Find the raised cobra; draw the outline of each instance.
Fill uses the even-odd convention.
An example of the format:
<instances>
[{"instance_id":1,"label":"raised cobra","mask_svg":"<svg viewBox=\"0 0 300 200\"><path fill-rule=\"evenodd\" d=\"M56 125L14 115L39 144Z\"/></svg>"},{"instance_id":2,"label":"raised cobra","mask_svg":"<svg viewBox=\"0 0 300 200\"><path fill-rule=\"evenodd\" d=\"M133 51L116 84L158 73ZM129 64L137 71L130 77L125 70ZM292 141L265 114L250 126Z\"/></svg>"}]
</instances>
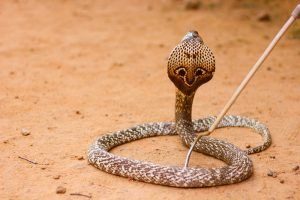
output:
<instances>
[{"instance_id":1,"label":"raised cobra","mask_svg":"<svg viewBox=\"0 0 300 200\"><path fill-rule=\"evenodd\" d=\"M168 75L177 88L176 94L175 115L175 122L167 122L147 123L99 137L90 147L88 151L88 161L94 166L106 172L140 181L163 185L179 187L204 187L222 185L236 183L244 180L251 176L253 172L253 164L247 154L250 154L262 151L269 147L271 143L271 136L266 126L255 120L239 116L225 116L217 127L248 127L253 129L263 137L263 144L259 146L244 151L230 143L211 137L205 136L201 138L195 147L194 150L216 158L225 162L228 165L218 168L184 168L176 166L164 166L143 161L133 160L109 153L109 150L117 146L140 139L154 136L171 135L179 135L185 145L190 146L196 137L196 133L206 131L214 121L216 117L209 117L202 119L192 121L192 104L195 92L199 86L209 81L213 76L215 69L215 60L212 52L204 43L202 39L196 31L190 31L184 37L180 43L174 48L169 57L168 62Z\"/></svg>"}]
</instances>

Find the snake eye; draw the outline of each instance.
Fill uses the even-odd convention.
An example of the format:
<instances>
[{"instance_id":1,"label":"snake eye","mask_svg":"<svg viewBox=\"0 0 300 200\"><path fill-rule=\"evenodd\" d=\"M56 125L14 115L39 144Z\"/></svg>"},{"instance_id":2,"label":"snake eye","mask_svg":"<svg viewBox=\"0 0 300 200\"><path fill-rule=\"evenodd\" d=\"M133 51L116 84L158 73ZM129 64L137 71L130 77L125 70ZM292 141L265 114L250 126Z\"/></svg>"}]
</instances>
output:
<instances>
[{"instance_id":1,"label":"snake eye","mask_svg":"<svg viewBox=\"0 0 300 200\"><path fill-rule=\"evenodd\" d=\"M180 76L183 77L186 75L186 69L182 67L181 67L177 69L176 69L175 73Z\"/></svg>"},{"instance_id":2,"label":"snake eye","mask_svg":"<svg viewBox=\"0 0 300 200\"><path fill-rule=\"evenodd\" d=\"M206 71L200 68L197 68L195 72L195 76L199 76L205 74L206 72Z\"/></svg>"}]
</instances>

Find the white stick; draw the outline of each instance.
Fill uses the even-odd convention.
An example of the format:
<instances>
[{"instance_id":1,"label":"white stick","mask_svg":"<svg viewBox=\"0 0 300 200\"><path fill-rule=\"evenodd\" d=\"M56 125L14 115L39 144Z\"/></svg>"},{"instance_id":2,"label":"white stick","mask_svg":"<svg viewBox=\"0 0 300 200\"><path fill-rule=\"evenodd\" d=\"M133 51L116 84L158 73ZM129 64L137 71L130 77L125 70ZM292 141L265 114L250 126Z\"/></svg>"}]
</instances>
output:
<instances>
[{"instance_id":1,"label":"white stick","mask_svg":"<svg viewBox=\"0 0 300 200\"><path fill-rule=\"evenodd\" d=\"M290 17L277 34L266 49L262 55L251 69L229 100L219 114L217 118L207 132L203 134L200 134L195 140L191 146L186 157L185 163L184 167L188 167L190 157L195 145L200 138L204 136L210 135L215 129L223 117L227 112L236 100L248 83L262 64L281 38L287 30L296 19L300 17L300 4L298 4L292 13Z\"/></svg>"}]
</instances>

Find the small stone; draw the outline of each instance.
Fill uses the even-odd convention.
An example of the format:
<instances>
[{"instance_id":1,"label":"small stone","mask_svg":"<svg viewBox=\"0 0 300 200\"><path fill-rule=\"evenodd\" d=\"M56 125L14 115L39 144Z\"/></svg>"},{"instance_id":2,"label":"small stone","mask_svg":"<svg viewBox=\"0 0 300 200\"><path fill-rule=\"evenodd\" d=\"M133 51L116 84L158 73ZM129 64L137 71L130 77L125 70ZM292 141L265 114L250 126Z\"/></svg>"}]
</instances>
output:
<instances>
[{"instance_id":1,"label":"small stone","mask_svg":"<svg viewBox=\"0 0 300 200\"><path fill-rule=\"evenodd\" d=\"M121 62L114 62L113 65L113 67L122 67L124 64Z\"/></svg>"},{"instance_id":2,"label":"small stone","mask_svg":"<svg viewBox=\"0 0 300 200\"><path fill-rule=\"evenodd\" d=\"M257 20L263 22L267 22L271 21L271 18L269 14L265 12L263 12L259 14L257 18Z\"/></svg>"},{"instance_id":3,"label":"small stone","mask_svg":"<svg viewBox=\"0 0 300 200\"><path fill-rule=\"evenodd\" d=\"M60 179L61 175L55 175L54 174L53 179L59 180L57 179Z\"/></svg>"},{"instance_id":4,"label":"small stone","mask_svg":"<svg viewBox=\"0 0 300 200\"><path fill-rule=\"evenodd\" d=\"M267 67L267 70L270 71L273 69L271 67Z\"/></svg>"},{"instance_id":5,"label":"small stone","mask_svg":"<svg viewBox=\"0 0 300 200\"><path fill-rule=\"evenodd\" d=\"M165 45L161 43L157 46L159 46L161 48L165 47Z\"/></svg>"},{"instance_id":6,"label":"small stone","mask_svg":"<svg viewBox=\"0 0 300 200\"><path fill-rule=\"evenodd\" d=\"M6 144L10 142L8 140L4 140L3 143Z\"/></svg>"},{"instance_id":7,"label":"small stone","mask_svg":"<svg viewBox=\"0 0 300 200\"><path fill-rule=\"evenodd\" d=\"M196 10L200 8L202 4L200 0L188 0L185 5L185 9L188 10Z\"/></svg>"},{"instance_id":8,"label":"small stone","mask_svg":"<svg viewBox=\"0 0 300 200\"><path fill-rule=\"evenodd\" d=\"M250 144L246 144L246 148L249 148L247 149L251 148L251 145Z\"/></svg>"},{"instance_id":9,"label":"small stone","mask_svg":"<svg viewBox=\"0 0 300 200\"><path fill-rule=\"evenodd\" d=\"M269 158L273 159L277 158L274 156L269 156Z\"/></svg>"},{"instance_id":10,"label":"small stone","mask_svg":"<svg viewBox=\"0 0 300 200\"><path fill-rule=\"evenodd\" d=\"M280 181L281 185L282 184L285 182L282 178Z\"/></svg>"},{"instance_id":11,"label":"small stone","mask_svg":"<svg viewBox=\"0 0 300 200\"><path fill-rule=\"evenodd\" d=\"M270 38L270 36L268 35L264 35L263 38L269 40Z\"/></svg>"},{"instance_id":12,"label":"small stone","mask_svg":"<svg viewBox=\"0 0 300 200\"><path fill-rule=\"evenodd\" d=\"M94 182L90 182L89 185L92 185L90 186L94 185Z\"/></svg>"},{"instance_id":13,"label":"small stone","mask_svg":"<svg viewBox=\"0 0 300 200\"><path fill-rule=\"evenodd\" d=\"M277 177L277 173L270 170L267 174L269 176L275 178Z\"/></svg>"},{"instance_id":14,"label":"small stone","mask_svg":"<svg viewBox=\"0 0 300 200\"><path fill-rule=\"evenodd\" d=\"M58 186L56 190L57 195L58 194L62 194L66 193L66 188L62 186Z\"/></svg>"},{"instance_id":15,"label":"small stone","mask_svg":"<svg viewBox=\"0 0 300 200\"><path fill-rule=\"evenodd\" d=\"M21 130L21 134L24 136L26 136L30 135L31 132L27 129L26 128L22 128Z\"/></svg>"},{"instance_id":16,"label":"small stone","mask_svg":"<svg viewBox=\"0 0 300 200\"><path fill-rule=\"evenodd\" d=\"M78 115L82 114L81 113L78 109L75 113Z\"/></svg>"},{"instance_id":17,"label":"small stone","mask_svg":"<svg viewBox=\"0 0 300 200\"><path fill-rule=\"evenodd\" d=\"M300 170L299 169L299 165L297 165L291 169L293 170L294 171Z\"/></svg>"},{"instance_id":18,"label":"small stone","mask_svg":"<svg viewBox=\"0 0 300 200\"><path fill-rule=\"evenodd\" d=\"M41 167L42 170L45 170L47 168L45 167Z\"/></svg>"},{"instance_id":19,"label":"small stone","mask_svg":"<svg viewBox=\"0 0 300 200\"><path fill-rule=\"evenodd\" d=\"M273 176L273 172L271 171L270 171L266 174L269 176Z\"/></svg>"},{"instance_id":20,"label":"small stone","mask_svg":"<svg viewBox=\"0 0 300 200\"><path fill-rule=\"evenodd\" d=\"M58 127L47 127L48 130L53 130L57 128Z\"/></svg>"},{"instance_id":21,"label":"small stone","mask_svg":"<svg viewBox=\"0 0 300 200\"><path fill-rule=\"evenodd\" d=\"M84 160L84 157L82 156L80 156L76 159L80 160Z\"/></svg>"}]
</instances>

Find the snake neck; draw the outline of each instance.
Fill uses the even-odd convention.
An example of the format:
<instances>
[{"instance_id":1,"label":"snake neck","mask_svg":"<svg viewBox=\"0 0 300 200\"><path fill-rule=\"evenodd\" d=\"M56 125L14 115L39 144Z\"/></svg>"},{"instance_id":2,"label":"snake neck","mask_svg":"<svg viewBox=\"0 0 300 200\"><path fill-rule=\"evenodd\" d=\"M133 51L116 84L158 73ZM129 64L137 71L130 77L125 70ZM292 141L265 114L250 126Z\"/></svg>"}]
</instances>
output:
<instances>
[{"instance_id":1,"label":"snake neck","mask_svg":"<svg viewBox=\"0 0 300 200\"><path fill-rule=\"evenodd\" d=\"M176 93L175 111L175 115L176 131L182 139L186 145L190 144L193 141L194 137L194 133L192 119L192 106L195 92L190 95L186 95L179 90L177 90Z\"/></svg>"}]
</instances>

